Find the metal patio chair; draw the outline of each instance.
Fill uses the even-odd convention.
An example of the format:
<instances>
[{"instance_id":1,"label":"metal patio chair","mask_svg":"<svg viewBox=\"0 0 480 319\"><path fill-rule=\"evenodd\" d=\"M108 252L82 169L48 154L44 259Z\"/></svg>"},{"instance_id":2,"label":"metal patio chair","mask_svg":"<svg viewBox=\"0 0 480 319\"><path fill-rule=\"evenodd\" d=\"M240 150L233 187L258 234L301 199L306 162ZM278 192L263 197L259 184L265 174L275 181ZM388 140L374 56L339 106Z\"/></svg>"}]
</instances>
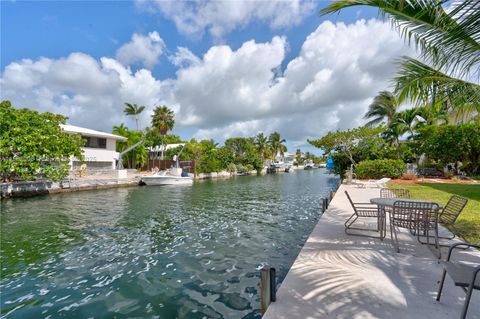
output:
<instances>
[{"instance_id":1,"label":"metal patio chair","mask_svg":"<svg viewBox=\"0 0 480 319\"><path fill-rule=\"evenodd\" d=\"M380 190L380 197L383 198L404 198L406 199L411 198L409 190L405 189L397 189L387 188L383 188L381 189Z\"/></svg>"},{"instance_id":2,"label":"metal patio chair","mask_svg":"<svg viewBox=\"0 0 480 319\"><path fill-rule=\"evenodd\" d=\"M417 235L417 240L423 244L430 244L430 231L434 230L434 244L437 249L440 256L438 233L438 215L439 207L436 203L422 202L417 202L405 200L399 200L394 203L393 208L390 212L390 226L392 242L396 251L400 252L397 233L397 228L404 228ZM422 241L420 237L426 237L426 242Z\"/></svg>"},{"instance_id":3,"label":"metal patio chair","mask_svg":"<svg viewBox=\"0 0 480 319\"><path fill-rule=\"evenodd\" d=\"M455 248L466 249L473 247L480 249L480 246L466 243L456 243L450 247L446 261L443 263L444 267L440 282L439 288L436 299L438 302L440 300L447 272L453 281L454 281L455 285L461 287L466 293L466 295L460 318L465 319L467 314L468 309L473 290L480 290L480 263L475 266L466 264L458 261L451 261L451 257L452 253ZM463 246L463 248L459 247Z\"/></svg>"},{"instance_id":4,"label":"metal patio chair","mask_svg":"<svg viewBox=\"0 0 480 319\"><path fill-rule=\"evenodd\" d=\"M450 198L445 207L440 211L439 216L439 222L455 230L454 224L456 220L467 204L468 203L468 199L458 195L454 195L450 197ZM439 237L442 239L447 239L452 240L456 235L452 232L452 236L447 236Z\"/></svg>"},{"instance_id":5,"label":"metal patio chair","mask_svg":"<svg viewBox=\"0 0 480 319\"><path fill-rule=\"evenodd\" d=\"M367 235L355 233L350 233L349 230L376 231L381 231L381 225L380 220L377 221L377 229L370 229L366 228L352 227L352 225L356 222L358 218L362 218L367 217L371 218L373 217L379 219L383 216L379 215L379 210L377 205L369 203L354 203L351 198L347 191L344 191L354 211L354 213L349 217L345 223L345 233L350 235L367 236Z\"/></svg>"}]
</instances>

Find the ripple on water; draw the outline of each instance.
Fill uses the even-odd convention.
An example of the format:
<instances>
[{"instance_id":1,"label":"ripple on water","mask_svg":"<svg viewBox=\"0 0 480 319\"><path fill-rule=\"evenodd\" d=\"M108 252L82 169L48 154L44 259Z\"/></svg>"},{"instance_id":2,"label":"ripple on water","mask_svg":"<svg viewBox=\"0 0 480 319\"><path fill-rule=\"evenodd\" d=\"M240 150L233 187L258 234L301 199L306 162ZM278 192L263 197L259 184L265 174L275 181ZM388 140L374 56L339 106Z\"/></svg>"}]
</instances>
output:
<instances>
[{"instance_id":1,"label":"ripple on water","mask_svg":"<svg viewBox=\"0 0 480 319\"><path fill-rule=\"evenodd\" d=\"M260 318L258 291L260 266L269 263L277 268L277 281L281 281L317 220L322 199L337 182L319 170L261 177L250 177L221 181L202 182L186 188L147 187L55 195L26 199L15 199L2 203L1 244L2 275L0 285L2 291L1 312L2 317L35 318L54 318L61 314L69 318L110 317L115 313L129 317L190 318Z\"/></svg>"}]
</instances>

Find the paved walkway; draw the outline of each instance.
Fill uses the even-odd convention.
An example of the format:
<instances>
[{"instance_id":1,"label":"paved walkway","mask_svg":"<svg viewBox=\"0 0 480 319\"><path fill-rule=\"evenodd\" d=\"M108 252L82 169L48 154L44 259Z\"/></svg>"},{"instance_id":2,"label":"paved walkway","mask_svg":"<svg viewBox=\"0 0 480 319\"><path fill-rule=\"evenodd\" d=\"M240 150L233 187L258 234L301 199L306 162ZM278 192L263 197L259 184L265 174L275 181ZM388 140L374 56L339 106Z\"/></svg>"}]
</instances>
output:
<instances>
[{"instance_id":1,"label":"paved walkway","mask_svg":"<svg viewBox=\"0 0 480 319\"><path fill-rule=\"evenodd\" d=\"M390 319L425 318L446 319L459 318L465 294L461 288L454 287L451 280L447 278L441 302L436 302L435 298L442 269L435 258L431 248L420 244L403 229L399 237L401 253L395 253L392 247L389 230L383 243L380 239L345 235L343 223L353 212L344 193L347 189L355 202L369 202L370 198L379 197L379 189L360 189L349 186L341 185L329 208L319 221L286 277L277 293L277 302L272 303L264 317L268 319L355 318L385 318ZM467 318L480 318L480 292L474 291ZM480 261L480 253L476 251L460 252L469 260Z\"/></svg>"}]
</instances>

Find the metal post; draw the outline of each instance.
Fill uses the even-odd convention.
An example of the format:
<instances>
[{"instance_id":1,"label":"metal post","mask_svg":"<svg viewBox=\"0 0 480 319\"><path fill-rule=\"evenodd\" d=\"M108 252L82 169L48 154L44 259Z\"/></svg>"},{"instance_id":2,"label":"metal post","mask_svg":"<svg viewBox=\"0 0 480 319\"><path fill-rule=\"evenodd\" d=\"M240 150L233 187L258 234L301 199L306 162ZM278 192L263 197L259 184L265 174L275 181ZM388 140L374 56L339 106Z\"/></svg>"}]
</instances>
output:
<instances>
[{"instance_id":1,"label":"metal post","mask_svg":"<svg viewBox=\"0 0 480 319\"><path fill-rule=\"evenodd\" d=\"M270 267L268 266L263 266L261 270L260 271L260 295L261 311L261 315L263 316L267 310L268 307L271 301L270 275Z\"/></svg>"}]
</instances>

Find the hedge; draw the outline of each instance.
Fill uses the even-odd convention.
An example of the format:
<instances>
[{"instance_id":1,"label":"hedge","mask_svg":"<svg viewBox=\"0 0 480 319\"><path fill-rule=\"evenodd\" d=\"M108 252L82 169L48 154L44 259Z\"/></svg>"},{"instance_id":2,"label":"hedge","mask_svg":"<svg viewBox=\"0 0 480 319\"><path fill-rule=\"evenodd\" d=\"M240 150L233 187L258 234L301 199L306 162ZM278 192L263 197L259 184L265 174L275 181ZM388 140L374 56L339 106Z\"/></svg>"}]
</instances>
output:
<instances>
[{"instance_id":1,"label":"hedge","mask_svg":"<svg viewBox=\"0 0 480 319\"><path fill-rule=\"evenodd\" d=\"M384 159L382 160L370 160L362 161L356 165L355 172L358 178L362 179L366 179L371 178L378 179L386 177L393 178L400 178L405 171L405 165L403 161L399 160Z\"/></svg>"}]
</instances>

